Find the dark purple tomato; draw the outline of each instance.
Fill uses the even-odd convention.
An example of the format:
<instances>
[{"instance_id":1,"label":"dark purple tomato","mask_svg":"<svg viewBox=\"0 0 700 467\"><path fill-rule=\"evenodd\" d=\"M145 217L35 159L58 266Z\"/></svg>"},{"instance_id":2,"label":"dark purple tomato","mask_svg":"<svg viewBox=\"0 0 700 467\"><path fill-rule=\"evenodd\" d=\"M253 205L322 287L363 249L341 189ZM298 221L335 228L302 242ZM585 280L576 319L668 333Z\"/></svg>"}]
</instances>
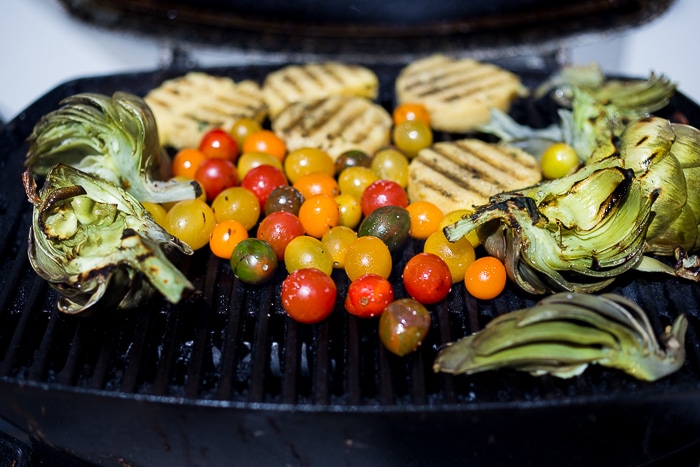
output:
<instances>
[{"instance_id":1,"label":"dark purple tomato","mask_svg":"<svg viewBox=\"0 0 700 467\"><path fill-rule=\"evenodd\" d=\"M299 211L304 198L300 191L289 185L277 186L270 194L269 194L265 203L265 215L269 215L273 212L280 211L290 212L298 216Z\"/></svg>"},{"instance_id":2,"label":"dark purple tomato","mask_svg":"<svg viewBox=\"0 0 700 467\"><path fill-rule=\"evenodd\" d=\"M360 150L350 150L340 154L335 161L335 174L338 175L346 168L360 166L370 168L372 157L366 153Z\"/></svg>"}]
</instances>

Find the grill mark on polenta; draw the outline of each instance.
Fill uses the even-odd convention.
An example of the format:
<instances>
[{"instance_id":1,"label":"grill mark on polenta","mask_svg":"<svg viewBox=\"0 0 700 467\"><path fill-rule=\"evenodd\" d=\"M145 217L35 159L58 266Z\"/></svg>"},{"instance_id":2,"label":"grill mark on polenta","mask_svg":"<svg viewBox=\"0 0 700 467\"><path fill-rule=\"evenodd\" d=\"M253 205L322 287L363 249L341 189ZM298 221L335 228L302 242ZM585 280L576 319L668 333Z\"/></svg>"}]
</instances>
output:
<instances>
[{"instance_id":1,"label":"grill mark on polenta","mask_svg":"<svg viewBox=\"0 0 700 467\"><path fill-rule=\"evenodd\" d=\"M443 150L439 147L434 147L433 150L435 154L451 162L456 165L459 171L455 172L450 171L450 178L464 182L468 181L467 175L481 180L496 187L500 190L504 189L507 185L503 183L503 172L489 164L487 160L483 158L483 154L471 151L471 149L465 148L463 153L459 157L455 157L451 154ZM470 156L486 163L487 169L482 169L475 167L473 159L469 159ZM484 191L473 189L483 195L488 193ZM473 183L467 186L473 187ZM448 175L443 171L443 175ZM493 171L488 170L493 168Z\"/></svg>"},{"instance_id":2,"label":"grill mark on polenta","mask_svg":"<svg viewBox=\"0 0 700 467\"><path fill-rule=\"evenodd\" d=\"M489 182L492 178L487 175L468 166L460 166L461 172L457 171L446 170L435 157L431 158L422 158L420 161L423 165L434 172L451 181L466 191L470 191L477 194L482 197L488 197L490 192L478 188L471 180L478 179ZM494 183L494 185L500 186L502 185ZM422 180L428 177L421 177Z\"/></svg>"},{"instance_id":3,"label":"grill mark on polenta","mask_svg":"<svg viewBox=\"0 0 700 467\"><path fill-rule=\"evenodd\" d=\"M463 140L455 141L455 146L461 149L464 155L469 155L477 158L496 172L495 178L498 178L495 183L503 185L507 185L511 182L503 179L504 176L510 177L513 181L530 180L532 173L525 173L528 171L538 172L540 169L529 160L518 156L517 153L510 151L506 148L495 145L473 143ZM444 153L446 157L457 164L457 158L451 157L450 153Z\"/></svg>"},{"instance_id":4,"label":"grill mark on polenta","mask_svg":"<svg viewBox=\"0 0 700 467\"><path fill-rule=\"evenodd\" d=\"M413 181L415 184L439 194L441 196L450 200L454 202L458 200L455 192L446 189L435 182L435 181L428 178L413 179Z\"/></svg>"},{"instance_id":5,"label":"grill mark on polenta","mask_svg":"<svg viewBox=\"0 0 700 467\"><path fill-rule=\"evenodd\" d=\"M342 103L334 99L319 100L320 105L313 111L306 115L306 118L303 118L301 124L301 134L304 136L308 136L315 133L320 133L322 128L340 112L342 111L343 107Z\"/></svg>"}]
</instances>

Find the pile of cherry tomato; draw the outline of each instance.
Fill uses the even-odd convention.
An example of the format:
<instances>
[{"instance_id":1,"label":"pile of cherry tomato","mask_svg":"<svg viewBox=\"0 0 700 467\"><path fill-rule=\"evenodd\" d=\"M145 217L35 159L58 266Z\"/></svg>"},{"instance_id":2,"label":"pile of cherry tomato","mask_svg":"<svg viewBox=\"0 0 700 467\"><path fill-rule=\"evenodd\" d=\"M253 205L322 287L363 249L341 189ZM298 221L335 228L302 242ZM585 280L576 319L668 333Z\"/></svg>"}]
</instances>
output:
<instances>
[{"instance_id":1,"label":"pile of cherry tomato","mask_svg":"<svg viewBox=\"0 0 700 467\"><path fill-rule=\"evenodd\" d=\"M430 314L425 307L444 299L455 284L462 283L469 293L480 299L493 299L504 289L506 281L505 269L498 259L487 257L476 259L477 238L473 236L449 243L441 229L469 211L442 212L438 206L425 201L410 202L406 193L409 160L433 141L428 112L418 104L404 104L394 110L393 145L370 155L358 150L345 152L335 160L321 149L309 148L288 151L283 139L253 120L241 119L228 129L214 129L205 134L199 147L180 150L173 159L173 176L182 179L195 179L202 187L202 197L166 206L145 204L146 208L166 230L196 250L208 245L213 254L228 261L236 278L249 284L259 284L269 281L278 267L285 267L288 274L282 283L281 302L288 315L301 323L317 323L327 318L334 309L338 291L331 275L336 268L344 270L350 281L343 303L347 312L360 318L379 318L380 338L390 351L401 356L416 349L430 326ZM424 251L410 259L403 269L402 278L408 297L397 297L388 279L393 267L391 255L410 238L424 241Z\"/></svg>"}]
</instances>

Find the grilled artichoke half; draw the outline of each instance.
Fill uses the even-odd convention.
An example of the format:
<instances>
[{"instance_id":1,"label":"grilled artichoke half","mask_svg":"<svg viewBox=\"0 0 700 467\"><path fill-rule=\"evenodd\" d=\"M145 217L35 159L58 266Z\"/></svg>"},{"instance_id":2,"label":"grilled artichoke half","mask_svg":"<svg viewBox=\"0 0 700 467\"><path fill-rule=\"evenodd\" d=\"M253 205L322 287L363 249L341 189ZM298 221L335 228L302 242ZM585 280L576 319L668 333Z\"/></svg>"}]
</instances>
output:
<instances>
[{"instance_id":1,"label":"grilled artichoke half","mask_svg":"<svg viewBox=\"0 0 700 467\"><path fill-rule=\"evenodd\" d=\"M581 374L591 363L621 370L641 380L654 381L676 372L685 362L685 335L688 324L687 318L681 313L661 336L662 347L655 337L653 329L644 311L633 301L615 294L594 295L564 292L549 296L531 307L503 314L488 323L483 330L449 344L439 351L433 366L434 371L455 374L468 374L508 367L538 375L548 374L566 379Z\"/></svg>"},{"instance_id":2,"label":"grilled artichoke half","mask_svg":"<svg viewBox=\"0 0 700 467\"><path fill-rule=\"evenodd\" d=\"M27 197L33 205L33 219L29 234L28 252L30 263L34 270L62 295L58 302L59 310L69 314L76 314L93 308L99 303L101 307L130 308L138 305L156 290L172 302L176 302L193 287L186 277L167 258L164 250L177 249L186 254L192 254L191 248L168 233L158 225L135 198L119 187L94 176L63 164L56 164L48 173L43 186L38 192L35 180L29 171L24 171L23 180Z\"/></svg>"},{"instance_id":3,"label":"grilled artichoke half","mask_svg":"<svg viewBox=\"0 0 700 467\"><path fill-rule=\"evenodd\" d=\"M24 165L38 175L45 175L57 163L64 163L118 185L142 202L163 203L195 198L201 194L201 186L193 181L164 181L169 177L170 165L169 157L160 144L155 118L144 100L137 96L123 92L117 92L111 97L94 93L77 94L62 100L60 108L43 116L35 126L29 138L30 145Z\"/></svg>"},{"instance_id":4,"label":"grilled artichoke half","mask_svg":"<svg viewBox=\"0 0 700 467\"><path fill-rule=\"evenodd\" d=\"M700 263L697 256L687 256L700 247L700 132L693 127L672 123L659 117L647 117L631 123L621 135L618 148L611 144L601 146L583 167L573 174L524 189L494 196L489 203L444 230L446 238L455 241L475 230L489 253L503 259L510 278L528 293L541 294L560 291L595 292L604 289L619 275L633 268L645 271L658 271L699 281ZM675 255L677 263L671 266L646 254L666 256Z\"/></svg>"}]
</instances>

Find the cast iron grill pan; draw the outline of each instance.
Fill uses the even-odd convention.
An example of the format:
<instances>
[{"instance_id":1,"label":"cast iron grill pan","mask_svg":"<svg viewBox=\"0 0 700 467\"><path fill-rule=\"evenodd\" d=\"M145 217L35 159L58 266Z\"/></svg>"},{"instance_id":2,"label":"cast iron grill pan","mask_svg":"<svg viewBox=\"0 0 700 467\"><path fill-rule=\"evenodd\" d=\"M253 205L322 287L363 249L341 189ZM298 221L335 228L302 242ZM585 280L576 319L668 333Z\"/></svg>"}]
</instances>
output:
<instances>
[{"instance_id":1,"label":"cast iron grill pan","mask_svg":"<svg viewBox=\"0 0 700 467\"><path fill-rule=\"evenodd\" d=\"M182 74L185 70L160 71L80 79L61 85L38 100L2 129L1 137L0 184L0 415L30 434L33 441L74 456L76 461L106 465L222 465L237 460L243 465L450 465L469 462L523 465L584 465L605 459L605 465L640 465L695 446L700 420L699 288L697 284L651 275L628 274L609 290L632 298L647 311L658 334L679 312L688 314L687 361L678 373L655 383L645 383L616 371L592 366L582 376L567 380L502 370L466 377L433 374L431 366L439 346L480 329L496 315L533 304L536 299L510 287L494 301L481 302L455 286L445 302L429 307L434 323L420 351L402 359L387 352L377 338L376 321L356 319L343 311L342 300L349 281L341 271L333 273L340 292L336 310L326 322L314 326L295 323L284 315L279 298L283 267L269 286L247 287L234 278L227 263L202 249L193 256L175 258L199 291L176 306L157 299L135 310L68 317L56 311L56 293L32 271L27 259L27 239L32 207L26 200L20 181L27 136L40 116L56 108L60 99L85 90L106 94L123 89L141 95L168 78ZM543 127L555 119L555 107L548 99L517 101L512 112L519 121ZM700 123L700 108L679 93L663 115ZM399 66L373 66L381 81L380 103L393 108L393 85ZM209 69L210 73L260 80L276 65ZM395 268L390 278L399 296L405 296L398 271L423 246L416 241L394 256ZM549 75L545 70L516 70L530 86Z\"/></svg>"}]
</instances>

